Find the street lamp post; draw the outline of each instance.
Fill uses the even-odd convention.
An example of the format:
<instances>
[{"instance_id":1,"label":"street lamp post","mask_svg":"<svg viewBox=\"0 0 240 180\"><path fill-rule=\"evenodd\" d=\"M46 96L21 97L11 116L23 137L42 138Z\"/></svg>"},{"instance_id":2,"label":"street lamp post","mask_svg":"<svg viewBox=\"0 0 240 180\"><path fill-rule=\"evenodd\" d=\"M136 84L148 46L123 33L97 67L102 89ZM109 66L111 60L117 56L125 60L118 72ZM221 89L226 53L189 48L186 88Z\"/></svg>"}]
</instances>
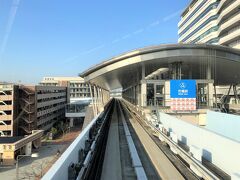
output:
<instances>
[{"instance_id":1,"label":"street lamp post","mask_svg":"<svg viewBox=\"0 0 240 180\"><path fill-rule=\"evenodd\" d=\"M18 155L16 159L16 180L20 179L19 178L18 175L19 173L18 174L19 169L18 165L19 167L18 163L19 157L38 157L38 154L36 153L34 153L30 155Z\"/></svg>"}]
</instances>

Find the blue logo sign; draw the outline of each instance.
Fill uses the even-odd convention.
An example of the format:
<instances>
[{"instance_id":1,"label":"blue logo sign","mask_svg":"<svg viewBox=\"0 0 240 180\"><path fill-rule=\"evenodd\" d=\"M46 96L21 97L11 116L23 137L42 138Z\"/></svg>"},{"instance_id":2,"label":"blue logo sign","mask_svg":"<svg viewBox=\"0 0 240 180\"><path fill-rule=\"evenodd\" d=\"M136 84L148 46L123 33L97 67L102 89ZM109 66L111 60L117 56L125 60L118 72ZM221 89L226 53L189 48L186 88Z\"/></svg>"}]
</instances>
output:
<instances>
[{"instance_id":1,"label":"blue logo sign","mask_svg":"<svg viewBox=\"0 0 240 180\"><path fill-rule=\"evenodd\" d=\"M194 80L170 80L170 97L173 98L196 98L196 81Z\"/></svg>"}]
</instances>

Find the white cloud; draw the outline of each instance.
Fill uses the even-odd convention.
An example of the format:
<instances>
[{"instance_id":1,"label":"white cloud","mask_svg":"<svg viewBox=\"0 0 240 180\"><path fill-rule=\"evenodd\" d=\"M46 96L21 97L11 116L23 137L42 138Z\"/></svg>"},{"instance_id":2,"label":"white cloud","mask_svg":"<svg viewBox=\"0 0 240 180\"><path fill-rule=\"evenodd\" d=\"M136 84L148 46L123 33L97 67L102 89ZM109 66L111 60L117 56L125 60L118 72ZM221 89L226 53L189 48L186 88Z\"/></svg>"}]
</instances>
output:
<instances>
[{"instance_id":1,"label":"white cloud","mask_svg":"<svg viewBox=\"0 0 240 180\"><path fill-rule=\"evenodd\" d=\"M184 9L182 9L178 10L178 11L171 14L163 18L164 23L165 22L170 20L180 15L183 10Z\"/></svg>"},{"instance_id":2,"label":"white cloud","mask_svg":"<svg viewBox=\"0 0 240 180\"><path fill-rule=\"evenodd\" d=\"M1 59L7 45L8 40L12 29L13 25L17 12L18 9L20 4L20 0L13 0L12 3L10 11L8 18L6 27L5 28L5 32L3 37L3 41L0 48L0 62L1 60Z\"/></svg>"},{"instance_id":3,"label":"white cloud","mask_svg":"<svg viewBox=\"0 0 240 180\"><path fill-rule=\"evenodd\" d=\"M104 48L106 46L103 44L98 46L97 46L93 48L89 49L85 51L80 52L78 55L67 58L63 61L61 62L65 64L66 63L70 63L74 62L78 59L83 55L89 54L97 50Z\"/></svg>"}]
</instances>

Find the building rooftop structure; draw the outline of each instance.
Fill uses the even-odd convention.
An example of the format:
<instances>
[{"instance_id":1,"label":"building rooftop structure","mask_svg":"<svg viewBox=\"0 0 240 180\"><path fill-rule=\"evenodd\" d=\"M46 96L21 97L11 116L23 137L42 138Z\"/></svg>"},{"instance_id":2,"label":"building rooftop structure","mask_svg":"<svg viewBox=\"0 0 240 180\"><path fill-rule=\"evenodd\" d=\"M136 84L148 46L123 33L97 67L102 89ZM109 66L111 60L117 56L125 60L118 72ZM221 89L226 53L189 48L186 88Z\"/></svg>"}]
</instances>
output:
<instances>
[{"instance_id":1,"label":"building rooftop structure","mask_svg":"<svg viewBox=\"0 0 240 180\"><path fill-rule=\"evenodd\" d=\"M68 90L69 98L68 102L73 103L71 102L84 101L84 100L89 101L90 99L90 89L88 84L84 82L84 79L80 77L44 77L40 84L46 86L52 85L55 86L63 86L68 87Z\"/></svg>"},{"instance_id":2,"label":"building rooftop structure","mask_svg":"<svg viewBox=\"0 0 240 180\"><path fill-rule=\"evenodd\" d=\"M70 81L75 81L82 82L83 84L84 80L84 79L80 77L43 77L43 80L39 83L42 85L49 85L64 86L68 86L67 82L68 83Z\"/></svg>"},{"instance_id":3,"label":"building rooftop structure","mask_svg":"<svg viewBox=\"0 0 240 180\"><path fill-rule=\"evenodd\" d=\"M41 139L43 135L44 131L42 130L35 130L31 132L31 134L23 136L4 137L0 137L0 155L1 153L0 159L1 165L14 165L16 162L18 154L19 155L31 155L32 150L33 146L35 148L39 148L41 145Z\"/></svg>"},{"instance_id":4,"label":"building rooftop structure","mask_svg":"<svg viewBox=\"0 0 240 180\"><path fill-rule=\"evenodd\" d=\"M24 136L15 136L11 137L1 137L0 140L0 144L3 144L14 143L24 138Z\"/></svg>"}]
</instances>

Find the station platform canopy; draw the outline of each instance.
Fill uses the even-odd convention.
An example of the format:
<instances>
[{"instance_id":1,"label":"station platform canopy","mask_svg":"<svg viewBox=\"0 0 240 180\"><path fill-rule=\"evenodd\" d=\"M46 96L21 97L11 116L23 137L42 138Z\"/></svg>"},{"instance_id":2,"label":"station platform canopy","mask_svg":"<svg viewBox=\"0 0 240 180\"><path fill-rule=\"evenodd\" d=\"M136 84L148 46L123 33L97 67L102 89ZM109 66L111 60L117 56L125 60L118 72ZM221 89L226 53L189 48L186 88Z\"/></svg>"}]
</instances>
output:
<instances>
[{"instance_id":1,"label":"station platform canopy","mask_svg":"<svg viewBox=\"0 0 240 180\"><path fill-rule=\"evenodd\" d=\"M121 88L125 89L133 85L138 83L155 72L164 69L164 74L160 77L163 79L210 79L214 80L215 85L219 85L240 84L240 51L232 48L217 45L197 44L171 44L169 45L161 45L142 48L131 51L112 58L105 61L92 67L79 75L84 78L86 82L89 82L106 89L111 90ZM176 72L181 75L176 76Z\"/></svg>"}]
</instances>

